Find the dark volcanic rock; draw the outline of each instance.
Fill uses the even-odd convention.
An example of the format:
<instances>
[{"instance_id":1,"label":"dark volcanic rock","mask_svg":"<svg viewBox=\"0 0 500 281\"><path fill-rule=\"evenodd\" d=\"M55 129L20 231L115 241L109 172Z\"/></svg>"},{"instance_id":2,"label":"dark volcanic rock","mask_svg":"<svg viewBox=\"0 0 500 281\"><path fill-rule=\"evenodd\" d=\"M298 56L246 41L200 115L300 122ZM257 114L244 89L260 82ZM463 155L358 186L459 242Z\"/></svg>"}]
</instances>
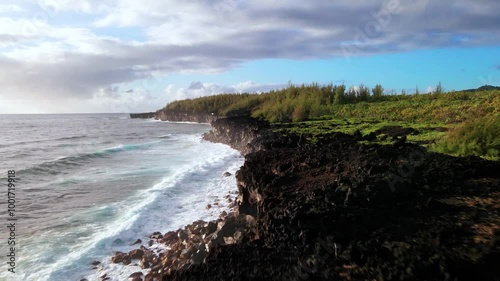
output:
<instances>
[{"instance_id":1,"label":"dark volcanic rock","mask_svg":"<svg viewBox=\"0 0 500 281\"><path fill-rule=\"evenodd\" d=\"M261 132L267 132L266 129L269 128L269 123L248 117L236 117L234 118L224 118L218 119L212 122L212 130L203 136L204 139L213 142L228 144L233 148L240 151L244 154L257 150L251 144L255 139L259 137Z\"/></svg>"},{"instance_id":2,"label":"dark volcanic rock","mask_svg":"<svg viewBox=\"0 0 500 281\"><path fill-rule=\"evenodd\" d=\"M144 280L156 279L181 281L200 280L404 280L500 280L500 175L500 162L488 161L473 157L459 158L427 152L424 148L404 143L404 136L416 132L387 127L384 133L398 139L397 146L360 145L356 140L368 138L335 133L323 137L316 143L309 143L301 136L276 134L267 129L269 125L250 118L217 119L211 133L205 135L205 139L229 144L246 154L244 166L236 173L238 192L235 211L216 221L206 223L199 221L169 235L169 248L160 257L146 250L141 261L141 267L152 268Z\"/></svg>"},{"instance_id":3,"label":"dark volcanic rock","mask_svg":"<svg viewBox=\"0 0 500 281\"><path fill-rule=\"evenodd\" d=\"M500 270L495 266L500 257L500 179L496 172L500 169L500 163L474 158L457 158L428 152L421 147L400 142L395 146L359 145L352 136L334 133L315 144L307 143L296 136L277 136L273 142L273 135L260 132L258 147L262 150L246 155L246 163L236 174L239 191L237 217L219 223L217 237L211 241L212 248L202 264L195 264L187 269L174 270L163 280L500 280ZM391 129L394 136L402 140L405 135L413 132ZM224 140L233 139L241 146L241 137L233 137L227 132L222 132ZM239 233L240 220L247 221L245 228Z\"/></svg>"},{"instance_id":4,"label":"dark volcanic rock","mask_svg":"<svg viewBox=\"0 0 500 281\"><path fill-rule=\"evenodd\" d=\"M192 114L180 112L167 111L163 109L154 113L154 117L156 120L176 122L187 122L206 123L210 123L218 118L218 116L210 113L206 114Z\"/></svg>"},{"instance_id":5,"label":"dark volcanic rock","mask_svg":"<svg viewBox=\"0 0 500 281\"><path fill-rule=\"evenodd\" d=\"M155 114L154 112L150 112L148 113L135 113L137 114L132 113L130 114L130 118L135 119L147 119L154 118Z\"/></svg>"}]
</instances>

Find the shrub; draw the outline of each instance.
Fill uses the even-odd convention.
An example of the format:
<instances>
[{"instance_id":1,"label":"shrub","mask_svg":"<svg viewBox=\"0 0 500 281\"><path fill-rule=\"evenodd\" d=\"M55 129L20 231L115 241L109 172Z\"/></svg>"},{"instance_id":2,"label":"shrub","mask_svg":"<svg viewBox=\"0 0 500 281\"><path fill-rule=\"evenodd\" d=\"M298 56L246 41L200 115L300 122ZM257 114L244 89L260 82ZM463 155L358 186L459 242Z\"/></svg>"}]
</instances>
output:
<instances>
[{"instance_id":1,"label":"shrub","mask_svg":"<svg viewBox=\"0 0 500 281\"><path fill-rule=\"evenodd\" d=\"M500 151L500 115L494 114L466 121L460 124L449 132L443 140L435 144L434 149L441 152L459 155L468 155L485 156L498 159Z\"/></svg>"}]
</instances>

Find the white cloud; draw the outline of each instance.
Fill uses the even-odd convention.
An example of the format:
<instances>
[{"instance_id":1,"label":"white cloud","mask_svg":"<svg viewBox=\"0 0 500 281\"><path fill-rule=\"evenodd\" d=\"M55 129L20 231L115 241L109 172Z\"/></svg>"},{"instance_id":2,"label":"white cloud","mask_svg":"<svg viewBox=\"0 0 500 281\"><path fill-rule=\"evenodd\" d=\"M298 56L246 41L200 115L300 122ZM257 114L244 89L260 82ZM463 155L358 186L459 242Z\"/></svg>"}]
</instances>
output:
<instances>
[{"instance_id":1,"label":"white cloud","mask_svg":"<svg viewBox=\"0 0 500 281\"><path fill-rule=\"evenodd\" d=\"M193 81L189 87L176 89L174 85L168 85L164 91L168 98L168 102L176 100L189 99L198 97L203 96L207 96L224 93L260 93L268 91L275 89L280 89L287 86L285 84L264 84L256 83L252 81L246 81L238 83L234 85L221 85L213 83L205 83L197 81Z\"/></svg>"},{"instance_id":2,"label":"white cloud","mask_svg":"<svg viewBox=\"0 0 500 281\"><path fill-rule=\"evenodd\" d=\"M17 13L25 11L22 7L14 4L0 4L0 14Z\"/></svg>"}]
</instances>

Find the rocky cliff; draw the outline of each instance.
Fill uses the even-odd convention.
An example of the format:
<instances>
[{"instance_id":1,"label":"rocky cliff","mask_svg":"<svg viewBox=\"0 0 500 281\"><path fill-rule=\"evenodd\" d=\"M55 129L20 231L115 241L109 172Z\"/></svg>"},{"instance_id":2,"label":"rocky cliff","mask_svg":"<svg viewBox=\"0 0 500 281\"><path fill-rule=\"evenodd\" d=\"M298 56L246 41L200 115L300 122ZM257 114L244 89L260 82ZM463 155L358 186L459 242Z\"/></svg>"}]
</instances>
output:
<instances>
[{"instance_id":1,"label":"rocky cliff","mask_svg":"<svg viewBox=\"0 0 500 281\"><path fill-rule=\"evenodd\" d=\"M213 142L226 144L237 150L241 151L244 155L260 149L254 140L259 139L263 136L263 132L268 132L269 126L267 122L245 117L236 117L234 118L223 118L215 120L211 122L212 130L203 136L204 139Z\"/></svg>"},{"instance_id":2,"label":"rocky cliff","mask_svg":"<svg viewBox=\"0 0 500 281\"><path fill-rule=\"evenodd\" d=\"M155 114L154 112L150 112L148 113L132 113L130 114L130 118L135 119L147 119L154 118Z\"/></svg>"},{"instance_id":3,"label":"rocky cliff","mask_svg":"<svg viewBox=\"0 0 500 281\"><path fill-rule=\"evenodd\" d=\"M269 130L267 124L254 120L239 119L213 121L214 130L204 138L229 144L246 153L245 164L237 173L238 196L234 213L213 222L198 222L183 229L157 236L156 240L171 246L169 250L157 257L145 258L151 270L144 280L384 280L500 280L500 269L496 265L500 259L500 175L500 162L488 161L477 158L457 158L429 152L418 146L397 142L392 146L360 145L353 136L338 133L326 136L315 143L310 143L299 136L276 134Z\"/></svg>"},{"instance_id":4,"label":"rocky cliff","mask_svg":"<svg viewBox=\"0 0 500 281\"><path fill-rule=\"evenodd\" d=\"M157 120L165 121L180 122L187 122L206 123L210 123L218 118L218 116L210 114L191 114L182 112L178 112L168 111L162 109L155 112L154 117Z\"/></svg>"}]
</instances>

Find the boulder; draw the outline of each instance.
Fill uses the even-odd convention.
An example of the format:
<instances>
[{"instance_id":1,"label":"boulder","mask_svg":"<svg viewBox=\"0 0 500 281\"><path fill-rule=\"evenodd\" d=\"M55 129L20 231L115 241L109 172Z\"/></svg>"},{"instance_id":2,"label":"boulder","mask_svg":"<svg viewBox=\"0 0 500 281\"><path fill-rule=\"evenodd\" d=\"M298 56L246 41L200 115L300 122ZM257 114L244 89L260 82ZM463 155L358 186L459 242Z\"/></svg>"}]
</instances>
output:
<instances>
[{"instance_id":1,"label":"boulder","mask_svg":"<svg viewBox=\"0 0 500 281\"><path fill-rule=\"evenodd\" d=\"M120 252L116 252L112 257L111 259L112 263L118 263L123 262L124 258L128 255L126 253Z\"/></svg>"},{"instance_id":2,"label":"boulder","mask_svg":"<svg viewBox=\"0 0 500 281\"><path fill-rule=\"evenodd\" d=\"M141 239L137 239L133 244L131 244L131 246L134 245L143 243L142 242L142 240Z\"/></svg>"},{"instance_id":3,"label":"boulder","mask_svg":"<svg viewBox=\"0 0 500 281\"><path fill-rule=\"evenodd\" d=\"M135 250L131 250L128 254L128 256L132 259L142 259L143 255L144 255L144 251L140 249L133 249Z\"/></svg>"},{"instance_id":4,"label":"boulder","mask_svg":"<svg viewBox=\"0 0 500 281\"><path fill-rule=\"evenodd\" d=\"M152 239L160 239L164 236L160 233L162 232L155 232L149 237Z\"/></svg>"},{"instance_id":5,"label":"boulder","mask_svg":"<svg viewBox=\"0 0 500 281\"><path fill-rule=\"evenodd\" d=\"M164 234L162 239L159 241L162 243L169 245L174 243L180 240L176 232L172 231L171 231Z\"/></svg>"}]
</instances>

